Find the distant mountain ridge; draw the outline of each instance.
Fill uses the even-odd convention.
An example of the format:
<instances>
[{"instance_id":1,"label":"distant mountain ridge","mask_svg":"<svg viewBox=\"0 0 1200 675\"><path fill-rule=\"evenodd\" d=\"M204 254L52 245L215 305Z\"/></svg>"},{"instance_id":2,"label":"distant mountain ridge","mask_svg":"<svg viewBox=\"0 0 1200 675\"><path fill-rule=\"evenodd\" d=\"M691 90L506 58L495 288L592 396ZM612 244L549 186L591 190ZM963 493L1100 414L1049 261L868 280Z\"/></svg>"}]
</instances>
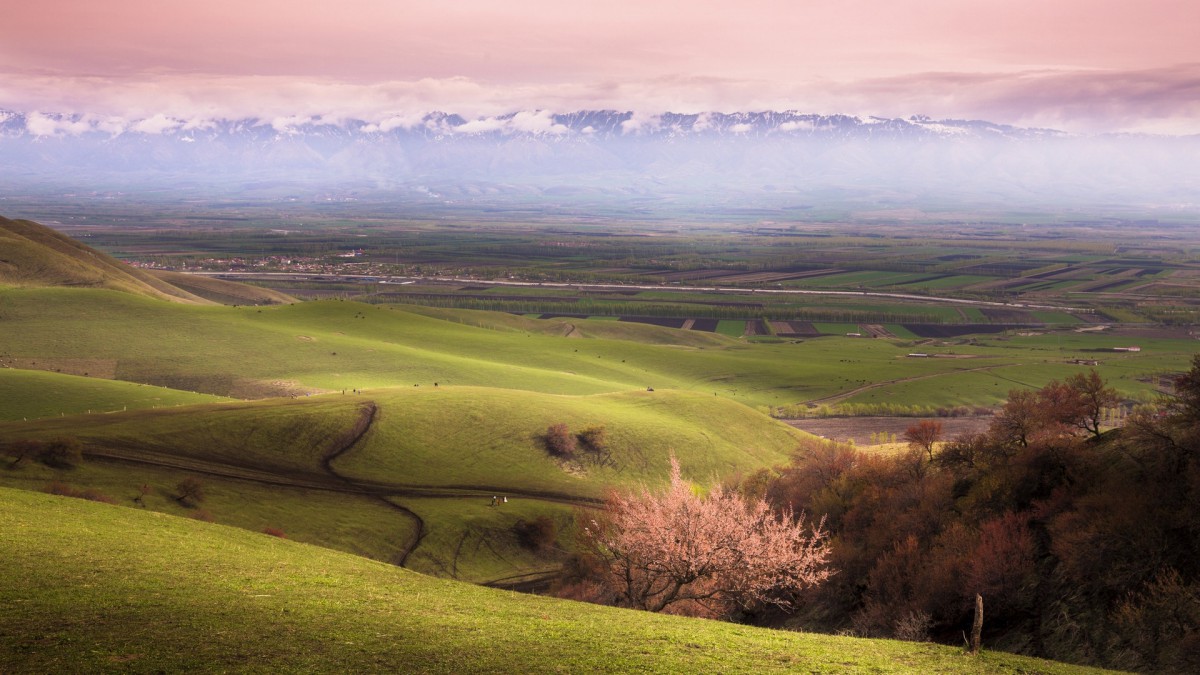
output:
<instances>
[{"instance_id":1,"label":"distant mountain ridge","mask_svg":"<svg viewBox=\"0 0 1200 675\"><path fill-rule=\"evenodd\" d=\"M471 119L445 112L374 120L313 118L300 115L269 119L180 119L159 115L133 121L96 115L0 111L0 198L5 185L87 191L150 192L188 198L235 197L269 201L367 197L437 209L523 204L578 212L610 207L658 212L809 208L835 203L851 204L851 209L925 211L982 207L1002 210L1110 207L1200 212L1200 136L1083 135L974 120L937 120L919 115L905 119L812 114L793 111L645 115L629 111L581 111L557 114L542 110Z\"/></svg>"},{"instance_id":2,"label":"distant mountain ridge","mask_svg":"<svg viewBox=\"0 0 1200 675\"><path fill-rule=\"evenodd\" d=\"M91 114L27 113L0 109L0 135L8 137L30 136L39 137L95 135L115 137L125 134L174 136L186 142L221 136L248 136L262 139L282 134L288 136L394 137L411 136L445 141L447 136L506 136L565 137L578 136L607 139L625 136L733 136L798 135L841 137L856 136L894 138L945 137L1010 138L1021 139L1069 136L1064 132L1048 129L1018 127L979 120L937 120L919 115L906 118L863 117L841 114L826 115L794 111L723 112L642 114L631 111L598 110L552 113L542 110L513 112L496 116L471 119L453 113L433 112L417 116L394 115L375 121L314 117L185 119L162 115L130 120Z\"/></svg>"}]
</instances>

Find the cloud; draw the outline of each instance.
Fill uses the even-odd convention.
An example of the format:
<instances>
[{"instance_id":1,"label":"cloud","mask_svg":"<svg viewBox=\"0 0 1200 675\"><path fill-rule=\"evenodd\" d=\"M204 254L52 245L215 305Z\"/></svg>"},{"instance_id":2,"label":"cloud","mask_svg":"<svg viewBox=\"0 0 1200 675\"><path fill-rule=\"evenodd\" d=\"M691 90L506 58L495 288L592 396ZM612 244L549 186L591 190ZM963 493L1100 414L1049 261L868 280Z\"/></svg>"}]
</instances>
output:
<instances>
[{"instance_id":1,"label":"cloud","mask_svg":"<svg viewBox=\"0 0 1200 675\"><path fill-rule=\"evenodd\" d=\"M660 115L640 112L634 112L630 118L622 122L620 126L623 134L634 134L654 131L661 128L661 120Z\"/></svg>"},{"instance_id":2,"label":"cloud","mask_svg":"<svg viewBox=\"0 0 1200 675\"><path fill-rule=\"evenodd\" d=\"M521 133L560 135L569 133L569 128L564 125L555 123L552 112L545 110L521 111L511 115L481 118L469 121L450 130L454 133L461 134L475 134L495 132L500 132L508 134Z\"/></svg>"},{"instance_id":3,"label":"cloud","mask_svg":"<svg viewBox=\"0 0 1200 675\"><path fill-rule=\"evenodd\" d=\"M402 129L406 130L411 129L419 125L423 121L424 115L423 111L418 113L394 114L387 116L375 123L370 123L363 127L363 131L368 132L377 132L386 133L396 129Z\"/></svg>"},{"instance_id":4,"label":"cloud","mask_svg":"<svg viewBox=\"0 0 1200 675\"><path fill-rule=\"evenodd\" d=\"M1040 70L1015 73L923 73L851 84L837 88L837 92L862 104L887 100L894 116L917 110L930 110L933 117L959 116L980 118L1020 125L1053 127L1086 132L1121 131L1161 131L1167 133L1200 133L1200 64L1182 64L1173 67L1127 71L1088 70L1084 71Z\"/></svg>"},{"instance_id":5,"label":"cloud","mask_svg":"<svg viewBox=\"0 0 1200 675\"><path fill-rule=\"evenodd\" d=\"M698 76L668 76L626 81L500 83L455 77L361 83L315 78L165 74L146 74L124 78L35 75L0 72L0 108L61 112L30 117L30 131L44 136L81 133L93 129L120 134L124 120L141 120L155 133L203 128L217 118L266 120L282 134L305 122L337 123L349 119L366 120L370 132L416 127L432 111L454 112L470 120L459 133L523 131L562 134L549 112L604 109L637 111L621 128L628 134L659 128L661 112L691 113L772 110L907 118L920 112L936 119L971 118L1024 126L1041 126L1081 132L1148 131L1167 133L1200 133L1200 64L1184 64L1165 68L1120 71L1044 69L1009 72L927 72L860 80L833 81L820 79L776 81ZM701 130L710 123L702 114L694 127ZM799 131L805 127L795 123L782 131ZM449 131L433 121L438 133Z\"/></svg>"},{"instance_id":6,"label":"cloud","mask_svg":"<svg viewBox=\"0 0 1200 675\"><path fill-rule=\"evenodd\" d=\"M53 114L46 114L35 111L26 117L25 125L28 132L36 136L43 137L56 136L61 134L74 135L85 133L92 130L92 125L86 119L80 119Z\"/></svg>"},{"instance_id":7,"label":"cloud","mask_svg":"<svg viewBox=\"0 0 1200 675\"><path fill-rule=\"evenodd\" d=\"M477 134L493 132L503 130L507 125L506 121L496 118L484 118L466 122L466 123L453 128L453 132L461 134Z\"/></svg>"},{"instance_id":8,"label":"cloud","mask_svg":"<svg viewBox=\"0 0 1200 675\"><path fill-rule=\"evenodd\" d=\"M272 118L269 123L271 127L281 134L293 134L297 133L296 127L311 123L317 120L313 116L305 115L285 115Z\"/></svg>"},{"instance_id":9,"label":"cloud","mask_svg":"<svg viewBox=\"0 0 1200 675\"><path fill-rule=\"evenodd\" d=\"M139 121L133 124L130 128L131 131L148 134L162 134L170 131L174 131L184 126L184 121L175 119L167 116L160 113L148 118Z\"/></svg>"},{"instance_id":10,"label":"cloud","mask_svg":"<svg viewBox=\"0 0 1200 675\"><path fill-rule=\"evenodd\" d=\"M812 130L814 127L811 122L804 120L796 120L785 122L779 125L778 129L783 132L802 131Z\"/></svg>"},{"instance_id":11,"label":"cloud","mask_svg":"<svg viewBox=\"0 0 1200 675\"><path fill-rule=\"evenodd\" d=\"M554 122L552 114L544 109L534 112L522 111L513 116L510 126L513 130L522 132L558 135L568 133L568 127Z\"/></svg>"}]
</instances>

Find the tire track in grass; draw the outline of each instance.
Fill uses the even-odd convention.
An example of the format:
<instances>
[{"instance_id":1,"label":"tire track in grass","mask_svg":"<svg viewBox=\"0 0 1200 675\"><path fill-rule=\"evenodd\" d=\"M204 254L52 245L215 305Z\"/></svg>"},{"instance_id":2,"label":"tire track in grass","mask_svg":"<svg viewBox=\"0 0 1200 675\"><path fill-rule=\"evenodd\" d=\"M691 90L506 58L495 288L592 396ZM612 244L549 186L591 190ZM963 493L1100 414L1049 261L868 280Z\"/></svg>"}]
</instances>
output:
<instances>
[{"instance_id":1,"label":"tire track in grass","mask_svg":"<svg viewBox=\"0 0 1200 675\"><path fill-rule=\"evenodd\" d=\"M358 446L371 429L378 412L378 405L371 400L360 405L358 417L353 425L330 440L321 454L319 471L288 470L232 460L213 461L194 457L178 456L154 445L134 443L124 440L119 444L102 445L93 440L83 453L87 459L150 466L193 473L216 478L239 480L270 486L327 491L376 499L414 524L416 531L393 562L399 566L404 566L408 558L426 536L427 530L423 519L413 511L391 499L397 497L428 498L481 499L497 494L579 506L595 506L602 503L602 499L559 492L523 489L506 486L478 485L410 485L351 478L341 474L333 466L334 462Z\"/></svg>"},{"instance_id":2,"label":"tire track in grass","mask_svg":"<svg viewBox=\"0 0 1200 675\"><path fill-rule=\"evenodd\" d=\"M378 405L372 400L360 406L359 417L355 424L333 440L321 457L321 466L328 474L354 488L362 489L354 480L339 473L333 466L334 461L352 450L364 438L371 428L378 411ZM373 491L364 491L389 508L398 512L415 525L415 532L404 545L403 551L394 562L399 566L403 567L408 557L426 535L426 528L423 519L414 512L390 500L385 496Z\"/></svg>"}]
</instances>

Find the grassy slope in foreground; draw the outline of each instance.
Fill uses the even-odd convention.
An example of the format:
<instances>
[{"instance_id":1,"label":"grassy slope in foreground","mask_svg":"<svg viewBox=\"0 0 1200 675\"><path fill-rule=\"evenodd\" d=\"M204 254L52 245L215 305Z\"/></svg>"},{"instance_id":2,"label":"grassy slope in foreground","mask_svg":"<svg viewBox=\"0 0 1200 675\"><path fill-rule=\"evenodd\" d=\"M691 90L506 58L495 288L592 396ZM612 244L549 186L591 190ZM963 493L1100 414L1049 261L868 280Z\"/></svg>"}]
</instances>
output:
<instances>
[{"instance_id":1,"label":"grassy slope in foreground","mask_svg":"<svg viewBox=\"0 0 1200 675\"><path fill-rule=\"evenodd\" d=\"M954 647L800 634L585 605L437 580L373 561L230 528L78 500L0 489L0 671L63 671L336 671L537 672L553 670L699 672L703 671L910 672L1086 672L1071 666L993 652L971 659Z\"/></svg>"}]
</instances>

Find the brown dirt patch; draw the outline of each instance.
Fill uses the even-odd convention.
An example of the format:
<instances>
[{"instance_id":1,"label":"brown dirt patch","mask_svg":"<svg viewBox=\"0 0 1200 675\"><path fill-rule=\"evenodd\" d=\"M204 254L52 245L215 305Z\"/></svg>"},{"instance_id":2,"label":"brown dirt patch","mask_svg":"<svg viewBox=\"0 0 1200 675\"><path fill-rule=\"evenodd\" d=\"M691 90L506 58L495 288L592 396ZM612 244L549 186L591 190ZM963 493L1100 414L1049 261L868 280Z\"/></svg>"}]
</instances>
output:
<instances>
[{"instance_id":1,"label":"brown dirt patch","mask_svg":"<svg viewBox=\"0 0 1200 675\"><path fill-rule=\"evenodd\" d=\"M871 433L882 432L895 435L899 441L907 427L918 422L922 418L904 417L833 417L789 420L782 420L798 429L820 436L843 442L853 439L856 445L871 445ZM949 440L965 434L984 432L992 418L988 416L928 418L943 423L943 440Z\"/></svg>"},{"instance_id":2,"label":"brown dirt patch","mask_svg":"<svg viewBox=\"0 0 1200 675\"><path fill-rule=\"evenodd\" d=\"M883 325L872 324L861 324L861 329L873 338L895 338L896 336L882 326Z\"/></svg>"}]
</instances>

